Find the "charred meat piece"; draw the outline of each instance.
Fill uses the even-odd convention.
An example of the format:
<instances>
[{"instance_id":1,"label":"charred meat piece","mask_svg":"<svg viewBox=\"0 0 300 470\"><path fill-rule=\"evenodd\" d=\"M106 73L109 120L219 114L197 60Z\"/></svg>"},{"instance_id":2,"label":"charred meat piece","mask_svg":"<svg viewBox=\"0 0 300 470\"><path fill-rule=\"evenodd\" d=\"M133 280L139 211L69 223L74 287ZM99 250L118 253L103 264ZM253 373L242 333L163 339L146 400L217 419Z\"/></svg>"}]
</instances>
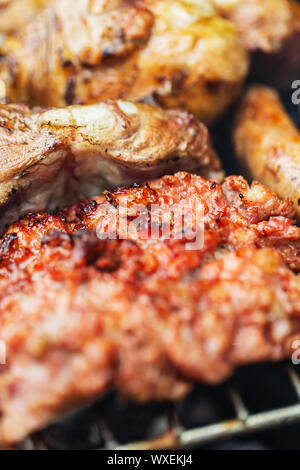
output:
<instances>
[{"instance_id":1,"label":"charred meat piece","mask_svg":"<svg viewBox=\"0 0 300 470\"><path fill-rule=\"evenodd\" d=\"M300 133L287 114L280 102L278 94L270 88L260 87L253 87L248 91L243 99L236 118L233 138L237 156L250 176L262 182L281 197L287 197L293 201L298 219L300 221Z\"/></svg>"},{"instance_id":2,"label":"charred meat piece","mask_svg":"<svg viewBox=\"0 0 300 470\"><path fill-rule=\"evenodd\" d=\"M139 100L150 97L166 107L185 106L204 121L210 122L220 115L236 97L248 69L248 58L233 24L218 15L209 1L196 2L191 0L150 0L138 1L116 0L112 2L100 0L61 0L45 10L15 34L7 38L1 48L0 77L6 85L7 97L14 101L40 105L61 107L72 104L89 104L112 98Z\"/></svg>"},{"instance_id":3,"label":"charred meat piece","mask_svg":"<svg viewBox=\"0 0 300 470\"><path fill-rule=\"evenodd\" d=\"M95 105L71 107L46 111L38 109L31 110L24 105L0 105L0 229L30 211L53 209L99 193L105 189L147 180L183 169L219 179L222 177L220 163L213 149L207 128L186 111L165 110L146 104L137 104L118 100Z\"/></svg>"},{"instance_id":4,"label":"charred meat piece","mask_svg":"<svg viewBox=\"0 0 300 470\"><path fill-rule=\"evenodd\" d=\"M215 384L227 378L238 365L257 361L278 360L291 354L293 340L300 337L300 278L292 271L300 268L300 229L294 225L292 203L280 199L257 182L251 186L241 177L228 177L222 187L214 181L184 173L179 173L156 181L121 189L75 205L55 215L40 213L29 216L10 227L0 243L0 337L7 347L7 364L0 367L0 432L2 444L13 443L52 421L62 413L92 400L111 388L140 401L179 398L187 392L191 382L197 380ZM194 240L185 233L182 239L174 236L175 218L170 218L171 236L146 237L155 227L164 230L171 208L179 205L195 216L202 205L202 219L196 219L196 225L203 233L202 243L188 250L185 242ZM154 204L161 213L149 211ZM112 231L115 225L117 235L113 240ZM141 206L147 209L141 219Z\"/></svg>"}]
</instances>

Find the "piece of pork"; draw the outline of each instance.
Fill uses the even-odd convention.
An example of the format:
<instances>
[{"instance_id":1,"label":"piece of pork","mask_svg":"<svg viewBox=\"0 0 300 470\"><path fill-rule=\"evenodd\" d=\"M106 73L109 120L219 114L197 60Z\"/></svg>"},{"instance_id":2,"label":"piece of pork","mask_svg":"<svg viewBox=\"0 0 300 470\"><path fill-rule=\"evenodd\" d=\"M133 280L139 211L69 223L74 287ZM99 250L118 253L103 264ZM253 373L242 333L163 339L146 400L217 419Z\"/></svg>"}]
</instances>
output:
<instances>
[{"instance_id":1,"label":"piece of pork","mask_svg":"<svg viewBox=\"0 0 300 470\"><path fill-rule=\"evenodd\" d=\"M286 197L293 201L297 216L300 221L300 133L285 110L276 91L265 87L256 86L249 89L242 100L236 117L233 138L236 154L249 176L260 181L274 191L281 197Z\"/></svg>"},{"instance_id":2,"label":"piece of pork","mask_svg":"<svg viewBox=\"0 0 300 470\"><path fill-rule=\"evenodd\" d=\"M146 104L137 104L118 100L87 106L78 106L45 111L38 109L30 109L23 105L0 105L0 230L20 216L33 211L51 209L69 204L81 198L98 194L105 189L147 180L183 169L221 180L222 174L220 162L212 146L207 128L189 113L177 110L165 110Z\"/></svg>"},{"instance_id":3,"label":"piece of pork","mask_svg":"<svg viewBox=\"0 0 300 470\"><path fill-rule=\"evenodd\" d=\"M228 177L222 187L214 181L184 173L180 173L156 181L108 192L97 198L79 203L55 215L43 213L33 214L13 225L2 239L0 245L0 339L6 346L7 364L0 366L0 433L2 444L14 443L72 409L94 400L110 389L139 401L179 398L187 392L193 380L216 384L227 378L238 365L260 361L279 360L292 354L294 341L300 336L300 278L292 271L300 268L300 229L293 224L293 209L290 201L280 201L276 195L256 182L250 187L242 177ZM178 233L171 212L178 205L188 214L195 215L193 220L187 217L185 228L194 229L194 240L189 230ZM129 212L123 212L126 202ZM171 234L166 236L167 225ZM186 244L194 243L193 249Z\"/></svg>"},{"instance_id":4,"label":"piece of pork","mask_svg":"<svg viewBox=\"0 0 300 470\"><path fill-rule=\"evenodd\" d=\"M140 100L150 96L166 108L185 107L206 123L211 122L221 115L237 96L248 70L248 54L240 41L235 26L219 15L208 0L197 1L193 0L58 0L14 34L6 38L1 47L0 77L6 85L7 99L37 105L61 107L72 104L86 104L97 103L106 99L117 99Z\"/></svg>"}]
</instances>

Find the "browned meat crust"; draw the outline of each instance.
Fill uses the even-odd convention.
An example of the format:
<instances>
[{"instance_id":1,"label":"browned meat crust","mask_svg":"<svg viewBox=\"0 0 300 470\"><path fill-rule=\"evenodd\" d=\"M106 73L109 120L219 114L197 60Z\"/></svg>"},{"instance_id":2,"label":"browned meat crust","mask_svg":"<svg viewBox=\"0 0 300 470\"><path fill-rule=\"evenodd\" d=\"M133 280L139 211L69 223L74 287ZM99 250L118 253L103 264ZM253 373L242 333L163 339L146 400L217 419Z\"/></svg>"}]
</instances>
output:
<instances>
[{"instance_id":1,"label":"browned meat crust","mask_svg":"<svg viewBox=\"0 0 300 470\"><path fill-rule=\"evenodd\" d=\"M292 0L253 0L232 0L228 1L220 0L212 0L212 2L219 11L223 15L232 21L237 27L245 45L250 51L261 50L269 53L277 51L281 48L284 41L293 34L296 27L295 20L296 12L300 10L296 2Z\"/></svg>"},{"instance_id":2,"label":"browned meat crust","mask_svg":"<svg viewBox=\"0 0 300 470\"><path fill-rule=\"evenodd\" d=\"M290 87L291 80L299 78L300 68L300 8L299 3L293 0L231 0L227 1L221 0L211 0L219 12L235 24L238 30L245 47L252 52L252 68L251 73L252 79L256 79L275 86Z\"/></svg>"},{"instance_id":3,"label":"browned meat crust","mask_svg":"<svg viewBox=\"0 0 300 470\"><path fill-rule=\"evenodd\" d=\"M119 100L106 102L96 105L71 107L47 111L31 110L24 105L0 105L0 231L8 223L15 221L19 216L31 211L50 209L71 203L81 198L98 194L105 189L147 180L184 169L220 180L222 176L221 165L212 146L207 128L187 112L175 110L165 110L145 104L136 104Z\"/></svg>"},{"instance_id":4,"label":"browned meat crust","mask_svg":"<svg viewBox=\"0 0 300 470\"><path fill-rule=\"evenodd\" d=\"M44 8L58 0L0 0L0 33L11 33L16 31L20 28L25 25L31 20Z\"/></svg>"},{"instance_id":5,"label":"browned meat crust","mask_svg":"<svg viewBox=\"0 0 300 470\"><path fill-rule=\"evenodd\" d=\"M300 335L300 279L289 267L300 270L300 229L294 225L292 204L282 200L256 182L250 188L242 177L228 177L223 185L184 172L156 181L102 195L95 199L80 203L55 215L39 214L31 215L12 226L2 240L0 247L0 337L7 345L7 366L1 366L0 379L1 443L15 442L51 421L59 414L95 398L112 387L137 400L172 399L180 397L188 390L190 381L198 380L213 384L222 381L231 374L235 366L249 362L281 359L291 354L293 341ZM124 236L124 227L137 220L136 203L149 207L155 203L164 214L169 213L168 204L182 203L194 214L198 204L203 204L204 244L193 251L186 250L185 239L145 239L145 234L155 226L164 227L155 217L151 218L146 213L138 231L131 231L126 240L100 240L111 232L126 197L130 211L117 226L119 237Z\"/></svg>"},{"instance_id":6,"label":"browned meat crust","mask_svg":"<svg viewBox=\"0 0 300 470\"><path fill-rule=\"evenodd\" d=\"M288 197L293 201L298 218L300 217L300 133L290 119L280 102L278 94L270 88L260 87L253 87L247 93L242 101L236 120L233 137L237 156L250 175L266 185L281 197Z\"/></svg>"},{"instance_id":7,"label":"browned meat crust","mask_svg":"<svg viewBox=\"0 0 300 470\"><path fill-rule=\"evenodd\" d=\"M0 78L6 83L8 97L14 101L49 106L63 106L71 104L91 104L110 98L118 98L139 100L151 95L164 107L185 106L204 121L210 122L221 114L237 95L248 69L247 54L240 42L235 28L228 20L219 17L209 2L189 4L187 0L148 0L138 1L116 0L112 2L100 0L60 0L37 16L16 34L8 38L1 48Z\"/></svg>"}]
</instances>

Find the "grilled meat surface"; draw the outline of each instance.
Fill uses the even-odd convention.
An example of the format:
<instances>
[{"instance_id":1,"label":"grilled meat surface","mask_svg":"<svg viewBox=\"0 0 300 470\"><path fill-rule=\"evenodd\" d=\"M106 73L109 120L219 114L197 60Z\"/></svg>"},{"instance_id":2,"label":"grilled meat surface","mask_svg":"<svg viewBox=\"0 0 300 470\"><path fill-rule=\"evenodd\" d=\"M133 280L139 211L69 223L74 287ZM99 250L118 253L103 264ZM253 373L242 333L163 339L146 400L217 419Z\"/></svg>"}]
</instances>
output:
<instances>
[{"instance_id":1,"label":"grilled meat surface","mask_svg":"<svg viewBox=\"0 0 300 470\"><path fill-rule=\"evenodd\" d=\"M221 180L223 174L220 163L212 146L207 128L187 112L174 110L165 110L146 104L136 104L118 100L87 106L77 106L45 111L38 109L31 110L24 105L0 105L0 230L26 212L56 208L99 193L105 189L117 186L151 179L183 169Z\"/></svg>"},{"instance_id":2,"label":"grilled meat surface","mask_svg":"<svg viewBox=\"0 0 300 470\"><path fill-rule=\"evenodd\" d=\"M299 3L293 0L212 0L212 2L221 14L236 25L243 43L247 50L251 52L252 65L251 70L251 77L254 82L258 80L269 85L285 88L290 88L291 81L299 78L300 70L299 58L300 52L300 8Z\"/></svg>"},{"instance_id":3,"label":"grilled meat surface","mask_svg":"<svg viewBox=\"0 0 300 470\"><path fill-rule=\"evenodd\" d=\"M276 92L269 88L256 86L250 89L243 99L236 117L233 139L237 156L249 175L265 184L281 197L287 197L293 201L298 219L300 221L300 133L284 109Z\"/></svg>"},{"instance_id":4,"label":"grilled meat surface","mask_svg":"<svg viewBox=\"0 0 300 470\"><path fill-rule=\"evenodd\" d=\"M215 7L226 17L236 25L247 49L252 51L259 50L270 53L278 51L282 47L284 42L297 31L300 11L299 5L293 0L257 0L211 0Z\"/></svg>"},{"instance_id":5,"label":"grilled meat surface","mask_svg":"<svg viewBox=\"0 0 300 470\"><path fill-rule=\"evenodd\" d=\"M37 15L41 10L58 0L0 0L0 32L6 34L18 31L19 28L25 25Z\"/></svg>"},{"instance_id":6,"label":"grilled meat surface","mask_svg":"<svg viewBox=\"0 0 300 470\"><path fill-rule=\"evenodd\" d=\"M164 107L185 106L202 120L210 122L220 115L237 95L248 69L248 58L234 25L216 13L209 0L196 1L190 0L146 0L140 1L118 0L111 1L95 0L61 0L51 5L16 33L8 37L1 47L0 77L6 85L7 97L14 101L40 105L61 107L66 105L95 103L108 98L138 100L151 96Z\"/></svg>"},{"instance_id":7,"label":"grilled meat surface","mask_svg":"<svg viewBox=\"0 0 300 470\"><path fill-rule=\"evenodd\" d=\"M179 173L155 181L106 193L94 199L78 203L54 215L43 213L29 215L9 228L0 245L0 337L7 347L7 364L0 367L0 432L2 444L14 443L50 422L62 413L94 399L113 387L125 395L140 401L178 398L185 394L194 380L215 384L227 378L238 365L257 361L278 360L289 355L300 331L300 278L295 272L300 270L300 229L294 225L292 203L284 201L258 183L250 185L241 177L233 176L226 179L222 187L214 181L186 173ZM202 217L195 222L203 234L203 243L192 250L185 246L194 239L184 232L184 238L174 237L175 220L171 216L171 237L163 236L170 209L179 204L194 216L202 206ZM146 237L158 228L158 237ZM161 212L148 212L154 204Z\"/></svg>"},{"instance_id":8,"label":"grilled meat surface","mask_svg":"<svg viewBox=\"0 0 300 470\"><path fill-rule=\"evenodd\" d=\"M247 50L261 50L269 53L277 51L288 38L298 31L299 7L296 1L291 0L239 0L189 0L180 3L185 7L185 13L191 17L199 12L204 16L209 17L218 13L235 24ZM0 0L0 31L6 33L16 32L37 16L41 11L61 1L59 0ZM122 5L122 0L92 0L87 5L92 13L100 13L106 10L112 10ZM156 0L143 0L139 2L132 0L127 5L138 3L143 4L150 9L155 8L158 3L158 13L165 13L169 7ZM185 20L179 17L179 11L177 11L177 22ZM175 15L171 12L179 7L175 5L168 13Z\"/></svg>"}]
</instances>

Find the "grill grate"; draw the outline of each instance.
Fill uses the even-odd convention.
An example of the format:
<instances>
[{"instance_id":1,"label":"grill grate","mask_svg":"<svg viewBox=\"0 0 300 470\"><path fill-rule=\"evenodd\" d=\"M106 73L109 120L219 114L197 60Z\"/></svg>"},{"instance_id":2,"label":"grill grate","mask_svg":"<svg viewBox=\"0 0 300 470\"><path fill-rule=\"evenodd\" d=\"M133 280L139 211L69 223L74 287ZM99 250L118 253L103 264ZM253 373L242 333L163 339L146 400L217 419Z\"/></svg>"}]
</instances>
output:
<instances>
[{"instance_id":1,"label":"grill grate","mask_svg":"<svg viewBox=\"0 0 300 470\"><path fill-rule=\"evenodd\" d=\"M243 392L233 379L228 384L221 387L222 395L217 397L217 401L221 400L221 409L224 405L225 398L232 409L232 418L221 420L208 419L206 424L197 426L190 423L186 426L180 421L180 404L162 406L156 410L156 417L160 423L152 438L148 438L134 442L123 442L118 433L118 428L123 427L124 433L130 435L128 418L132 412L132 408L128 409L123 417L124 423L112 420L105 415L104 410L108 411L108 416L113 407L106 403L101 407L101 403L82 412L84 426L80 425L76 413L67 426L65 420L25 440L21 445L21 449L65 449L70 447L96 449L149 450L189 448L222 440L282 426L288 424L300 422L300 379L294 367L289 364L276 364L276 371L280 371L278 385L274 387L274 395L277 389L280 398L283 376L291 390L292 403L287 406L284 399L280 405L266 411L256 412L251 412L243 399ZM85 442L76 440L78 436L73 434L80 429L85 438ZM72 430L68 440L73 445L61 441L66 438L66 429ZM149 427L149 423L143 414L140 426ZM194 401L189 398L189 405L193 414ZM248 392L250 397L253 393L253 387L258 385L253 383ZM264 402L273 403L269 393ZM146 410L153 411L156 405L150 404ZM209 406L205 400L201 413ZM132 423L134 428L137 424L134 417ZM120 411L116 409L115 412L117 417ZM272 376L274 376L274 370L270 369ZM263 376L267 370L263 368ZM214 393L211 388L209 394ZM194 394L198 394L197 389ZM258 390L259 395L262 390Z\"/></svg>"},{"instance_id":2,"label":"grill grate","mask_svg":"<svg viewBox=\"0 0 300 470\"><path fill-rule=\"evenodd\" d=\"M181 448L190 448L197 445L210 443L214 441L239 435L243 435L300 421L300 380L294 369L290 366L286 366L286 372L297 396L299 401L289 406L276 409L255 414L251 414L245 405L241 396L237 388L230 386L228 389L228 394L235 411L236 418L221 422L188 430L178 426L172 427L166 435L152 441L146 441L128 444L119 448L124 450L137 449L146 449ZM117 448L116 442L112 448Z\"/></svg>"}]
</instances>

